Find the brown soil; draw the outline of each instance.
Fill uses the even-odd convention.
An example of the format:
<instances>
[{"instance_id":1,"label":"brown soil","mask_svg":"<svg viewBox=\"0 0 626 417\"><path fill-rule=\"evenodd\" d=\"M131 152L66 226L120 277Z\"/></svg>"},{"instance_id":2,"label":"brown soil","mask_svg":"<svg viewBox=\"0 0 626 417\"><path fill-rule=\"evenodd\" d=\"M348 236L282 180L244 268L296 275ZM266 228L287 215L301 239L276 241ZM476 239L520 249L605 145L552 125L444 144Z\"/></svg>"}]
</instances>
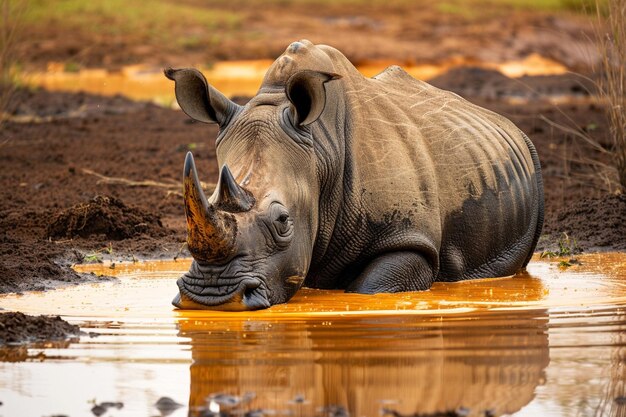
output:
<instances>
[{"instance_id":1,"label":"brown soil","mask_svg":"<svg viewBox=\"0 0 626 417\"><path fill-rule=\"evenodd\" d=\"M599 198L583 198L574 202L570 205L549 213L550 217L543 232L555 234L564 233L574 242L581 242L584 248L593 249L611 248L617 250L626 250L626 195L609 195Z\"/></svg>"},{"instance_id":2,"label":"brown soil","mask_svg":"<svg viewBox=\"0 0 626 417\"><path fill-rule=\"evenodd\" d=\"M73 238L78 237L87 238L100 235L103 239L114 240L123 240L144 234L157 238L165 236L167 230L163 226L158 216L152 213L146 213L139 209L127 207L124 203L113 197L102 196L98 195L88 202L78 204L56 214L47 227L46 234L52 238Z\"/></svg>"},{"instance_id":3,"label":"brown soil","mask_svg":"<svg viewBox=\"0 0 626 417\"><path fill-rule=\"evenodd\" d=\"M181 170L180 163L189 144L200 143L196 152L204 162L213 157L214 151L208 145L207 135L214 131L189 122L183 114L144 103L135 103L125 99L36 91L18 94L19 104L13 113L31 117L29 122L7 122L0 133L0 231L0 292L53 288L61 282L77 282L84 280L67 268L71 263L80 261L88 254L102 254L101 258L128 259L135 257L173 256L185 240L183 212L177 185ZM174 188L127 185L105 180L102 176L139 180L152 179ZM108 219L76 216L77 206L84 214L109 213ZM99 195L108 197L93 200Z\"/></svg>"}]
</instances>

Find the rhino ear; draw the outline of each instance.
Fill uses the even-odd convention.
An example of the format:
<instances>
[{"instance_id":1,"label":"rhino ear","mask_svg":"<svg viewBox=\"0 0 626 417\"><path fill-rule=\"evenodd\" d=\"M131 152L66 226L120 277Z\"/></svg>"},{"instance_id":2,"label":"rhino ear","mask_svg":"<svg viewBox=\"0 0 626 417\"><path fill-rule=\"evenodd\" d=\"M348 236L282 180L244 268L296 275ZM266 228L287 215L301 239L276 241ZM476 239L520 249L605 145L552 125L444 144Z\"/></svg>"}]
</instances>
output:
<instances>
[{"instance_id":1,"label":"rhino ear","mask_svg":"<svg viewBox=\"0 0 626 417\"><path fill-rule=\"evenodd\" d=\"M324 110L326 103L326 93L324 84L329 81L342 77L337 74L308 70L303 70L292 75L287 82L286 87L286 95L293 106L294 120L296 125L301 126L306 126L312 123L318 119Z\"/></svg>"},{"instance_id":2,"label":"rhino ear","mask_svg":"<svg viewBox=\"0 0 626 417\"><path fill-rule=\"evenodd\" d=\"M187 115L196 120L206 123L217 123L221 126L226 125L231 118L238 110L240 106L231 101L216 89L208 84L203 74L199 71L193 68L181 69L176 69L168 68L164 70L165 76L175 82L175 93L177 101L181 108Z\"/></svg>"}]
</instances>

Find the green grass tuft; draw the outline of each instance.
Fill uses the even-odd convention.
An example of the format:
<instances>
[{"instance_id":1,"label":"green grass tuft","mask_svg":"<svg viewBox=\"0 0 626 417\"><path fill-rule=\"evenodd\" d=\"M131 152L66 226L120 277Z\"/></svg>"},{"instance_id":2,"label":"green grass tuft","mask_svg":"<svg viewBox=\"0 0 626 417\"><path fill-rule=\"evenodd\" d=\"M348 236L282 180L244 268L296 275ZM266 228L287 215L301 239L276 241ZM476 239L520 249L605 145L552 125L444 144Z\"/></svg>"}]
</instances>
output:
<instances>
[{"instance_id":1,"label":"green grass tuft","mask_svg":"<svg viewBox=\"0 0 626 417\"><path fill-rule=\"evenodd\" d=\"M569 235L564 232L557 242L558 249L554 250L546 250L541 253L540 257L543 258L566 257L574 255L580 253L581 251L576 240L569 237Z\"/></svg>"},{"instance_id":2,"label":"green grass tuft","mask_svg":"<svg viewBox=\"0 0 626 417\"><path fill-rule=\"evenodd\" d=\"M437 9L443 13L458 15L468 18L481 15L488 11L494 13L508 11L512 8L518 10L530 10L551 12L566 11L589 13L595 12L595 0L473 0L469 1L459 0L448 0L448 1L437 3ZM602 4L608 0L601 0Z\"/></svg>"}]
</instances>

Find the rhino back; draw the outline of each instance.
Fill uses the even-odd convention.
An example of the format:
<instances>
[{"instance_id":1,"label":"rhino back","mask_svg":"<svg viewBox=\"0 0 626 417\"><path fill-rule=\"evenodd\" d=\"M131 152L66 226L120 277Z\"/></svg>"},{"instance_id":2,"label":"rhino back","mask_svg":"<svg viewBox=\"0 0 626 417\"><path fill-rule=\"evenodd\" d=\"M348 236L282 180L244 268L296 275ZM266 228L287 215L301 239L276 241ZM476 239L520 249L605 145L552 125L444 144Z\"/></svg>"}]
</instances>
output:
<instances>
[{"instance_id":1,"label":"rhino back","mask_svg":"<svg viewBox=\"0 0 626 417\"><path fill-rule=\"evenodd\" d=\"M369 79L353 75L346 80L345 92L353 133L349 152L354 161L355 186L360 192L362 206L374 224L393 222L390 233L400 232L429 242L439 253L438 280L456 280L468 278L513 274L527 262L529 253L534 249L541 205L540 172L522 132L506 118L472 104L457 95L416 80L398 67L392 67L376 77ZM380 235L377 251L384 252L387 242L395 240Z\"/></svg>"}]
</instances>

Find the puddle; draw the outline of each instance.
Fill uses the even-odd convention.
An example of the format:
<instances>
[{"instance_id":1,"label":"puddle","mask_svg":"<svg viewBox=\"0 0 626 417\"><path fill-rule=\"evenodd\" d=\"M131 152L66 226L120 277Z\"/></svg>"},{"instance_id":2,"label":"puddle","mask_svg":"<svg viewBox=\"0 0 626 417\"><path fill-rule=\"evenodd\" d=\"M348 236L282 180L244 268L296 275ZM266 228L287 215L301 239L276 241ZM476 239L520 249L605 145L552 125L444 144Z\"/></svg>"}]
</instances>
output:
<instances>
[{"instance_id":1,"label":"puddle","mask_svg":"<svg viewBox=\"0 0 626 417\"><path fill-rule=\"evenodd\" d=\"M27 348L11 358L22 362L0 362L0 416L92 415L93 404L107 401L124 403L122 409L112 408L103 416L162 416L153 404L164 395L184 404L170 416L202 416L220 410L226 416L263 408L265 415L342 415L319 407L334 405L346 408L352 416L380 416L383 408L410 415L466 408L476 417L491 409L497 415L534 416L565 416L624 415L626 408L626 253L579 256L582 264L561 271L554 261L533 260L525 274L510 278L489 279L450 284L438 283L428 292L366 296L332 291L302 290L289 303L258 312L175 311L169 303L176 292L175 279L188 268L188 261L127 264L76 266L77 270L117 276L119 280L52 291L0 296L0 307L32 314L58 314L98 337L82 336L78 342ZM238 396L228 400L242 403L229 408L215 393Z\"/></svg>"},{"instance_id":2,"label":"puddle","mask_svg":"<svg viewBox=\"0 0 626 417\"><path fill-rule=\"evenodd\" d=\"M104 69L85 69L75 72L64 72L64 64L50 64L47 72L24 74L24 81L29 84L42 87L54 91L82 91L104 95L121 94L133 99L152 100L161 104L170 105L174 103L173 83L163 76L162 69L138 65L125 67L119 71L108 71ZM453 68L470 65L487 69L495 69L510 77L520 77L524 75L548 75L563 74L567 72L567 68L556 62L536 54L532 54L522 60L499 63L484 63L458 59L436 65L431 64L419 65L402 65L405 70L418 79L427 80L442 74ZM238 61L218 62L211 67L201 69L212 85L229 97L238 95L249 96L255 95L272 60L252 60L248 61ZM374 62L357 67L366 76L371 77L383 71L387 66L397 64L397 62Z\"/></svg>"}]
</instances>

